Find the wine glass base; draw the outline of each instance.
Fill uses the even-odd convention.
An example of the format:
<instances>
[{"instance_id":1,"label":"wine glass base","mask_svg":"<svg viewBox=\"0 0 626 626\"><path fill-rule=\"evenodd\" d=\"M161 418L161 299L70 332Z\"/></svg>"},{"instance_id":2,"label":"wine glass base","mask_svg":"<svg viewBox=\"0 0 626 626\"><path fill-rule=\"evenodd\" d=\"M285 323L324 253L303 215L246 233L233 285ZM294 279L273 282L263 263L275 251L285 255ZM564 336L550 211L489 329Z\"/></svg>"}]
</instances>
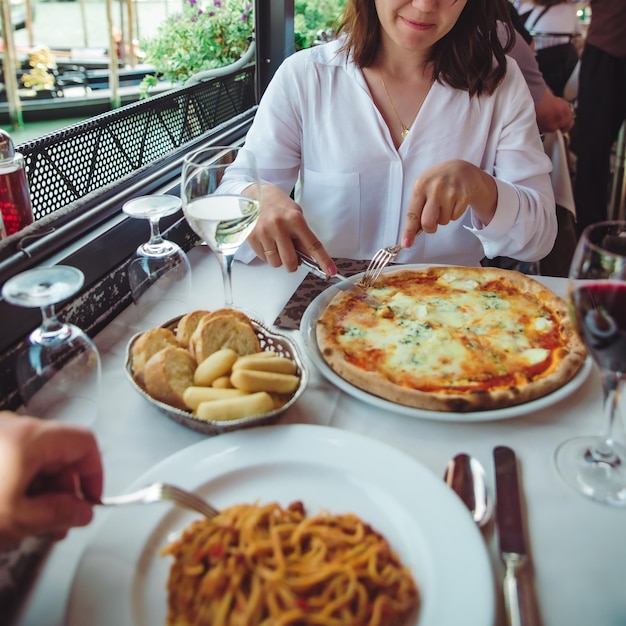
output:
<instances>
[{"instance_id":1,"label":"wine glass base","mask_svg":"<svg viewBox=\"0 0 626 626\"><path fill-rule=\"evenodd\" d=\"M620 444L612 443L611 448L614 456L601 461L592 451L598 444L599 438L591 436L571 439L561 444L557 449L555 455L556 465L560 475L566 483L587 497L602 503L617 506L626 506L626 448Z\"/></svg>"},{"instance_id":2,"label":"wine glass base","mask_svg":"<svg viewBox=\"0 0 626 626\"><path fill-rule=\"evenodd\" d=\"M192 287L191 267L187 256L182 250L178 249L178 253L161 258L137 257L129 265L128 271L129 283L136 312L137 322L132 326L138 330L145 330L152 327L159 326L172 318L189 312L191 299Z\"/></svg>"},{"instance_id":3,"label":"wine glass base","mask_svg":"<svg viewBox=\"0 0 626 626\"><path fill-rule=\"evenodd\" d=\"M90 398L77 396L73 396L51 404L47 403L43 404L36 400L28 405L20 407L17 413L23 415L35 416L45 420L53 420L57 422L62 422L74 425L91 428L100 415L100 409L98 401Z\"/></svg>"},{"instance_id":4,"label":"wine glass base","mask_svg":"<svg viewBox=\"0 0 626 626\"><path fill-rule=\"evenodd\" d=\"M236 305L238 304L234 304L229 306L222 307L226 309L231 309L243 314L252 319L262 324L266 323L263 318L259 312L254 310L247 307Z\"/></svg>"}]
</instances>

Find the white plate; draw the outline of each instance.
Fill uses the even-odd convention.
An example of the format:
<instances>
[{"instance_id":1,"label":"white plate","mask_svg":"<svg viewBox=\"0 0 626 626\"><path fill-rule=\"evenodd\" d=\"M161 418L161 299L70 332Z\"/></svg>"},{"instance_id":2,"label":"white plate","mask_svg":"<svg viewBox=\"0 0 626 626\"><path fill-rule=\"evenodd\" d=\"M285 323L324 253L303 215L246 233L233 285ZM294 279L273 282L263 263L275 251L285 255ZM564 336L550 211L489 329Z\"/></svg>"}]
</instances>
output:
<instances>
[{"instance_id":1,"label":"white plate","mask_svg":"<svg viewBox=\"0 0 626 626\"><path fill-rule=\"evenodd\" d=\"M592 369L592 362L588 357L579 372L567 383L550 394L526 403L502 409L468 412L449 412L420 409L392 402L363 390L353 385L334 372L323 358L319 350L316 335L316 324L322 312L339 291L336 287L331 286L315 298L306 309L301 320L300 329L308 355L324 377L348 394L375 407L415 418L443 421L461 421L466 422L499 420L517 417L545 408L561 400L580 388ZM407 269L425 267L422 265L406 265ZM397 267L390 267L389 270L397 270ZM358 279L359 275L350 278Z\"/></svg>"},{"instance_id":2,"label":"white plate","mask_svg":"<svg viewBox=\"0 0 626 626\"><path fill-rule=\"evenodd\" d=\"M412 569L423 599L417 623L406 626L484 626L494 623L495 606L493 577L484 539L459 498L434 474L405 453L358 434L329 427L309 425L264 426L225 434L191 446L161 462L134 484L130 490L154 481L167 481L198 492L218 507L253 501L289 503L301 499L310 515L326 508L334 513L353 512L384 534L403 562ZM159 550L193 518L195 514L162 503L112 509L81 558L74 580L67 614L69 626L156 626L166 623L166 580L171 559L159 556Z\"/></svg>"}]
</instances>

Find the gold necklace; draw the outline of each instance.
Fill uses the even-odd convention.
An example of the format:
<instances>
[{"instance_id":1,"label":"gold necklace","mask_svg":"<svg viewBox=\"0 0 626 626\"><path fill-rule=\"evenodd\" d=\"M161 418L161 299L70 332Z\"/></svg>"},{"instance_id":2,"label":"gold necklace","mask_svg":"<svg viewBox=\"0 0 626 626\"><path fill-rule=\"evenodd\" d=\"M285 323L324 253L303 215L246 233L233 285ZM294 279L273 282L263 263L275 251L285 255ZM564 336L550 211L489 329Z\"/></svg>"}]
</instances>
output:
<instances>
[{"instance_id":1,"label":"gold necklace","mask_svg":"<svg viewBox=\"0 0 626 626\"><path fill-rule=\"evenodd\" d=\"M391 98L382 75L382 74L378 68L377 72L388 100L395 115L395 116L401 127L401 141L405 139L409 132L419 112L427 94L422 98L412 119L411 125L407 127L402 121L399 115Z\"/></svg>"}]
</instances>

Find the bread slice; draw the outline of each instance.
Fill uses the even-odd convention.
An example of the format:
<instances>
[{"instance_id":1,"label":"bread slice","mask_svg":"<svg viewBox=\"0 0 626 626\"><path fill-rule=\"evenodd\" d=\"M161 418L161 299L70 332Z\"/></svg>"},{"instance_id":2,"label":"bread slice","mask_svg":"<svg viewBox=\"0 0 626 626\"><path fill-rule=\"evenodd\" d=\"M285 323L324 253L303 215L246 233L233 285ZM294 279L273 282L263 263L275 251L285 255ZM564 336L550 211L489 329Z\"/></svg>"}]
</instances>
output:
<instances>
[{"instance_id":1,"label":"bread slice","mask_svg":"<svg viewBox=\"0 0 626 626\"><path fill-rule=\"evenodd\" d=\"M180 409L187 410L187 406L183 399L184 390L193 385L193 377L196 366L196 362L187 349L176 346L169 346L154 354L147 362L144 369L144 380L147 393L155 399Z\"/></svg>"},{"instance_id":2,"label":"bread slice","mask_svg":"<svg viewBox=\"0 0 626 626\"><path fill-rule=\"evenodd\" d=\"M196 310L182 316L177 324L176 333L176 337L181 347L188 348L190 339L197 326L203 317L212 314L208 311L204 310Z\"/></svg>"},{"instance_id":3,"label":"bread slice","mask_svg":"<svg viewBox=\"0 0 626 626\"><path fill-rule=\"evenodd\" d=\"M145 332L135 340L131 348L131 368L134 379L142 386L145 386L143 380L143 374L145 366L149 359L156 353L168 346L178 346L175 334L172 330L161 327L156 327Z\"/></svg>"},{"instance_id":4,"label":"bread slice","mask_svg":"<svg viewBox=\"0 0 626 626\"><path fill-rule=\"evenodd\" d=\"M248 317L235 310L232 315L229 311L215 315L211 315L202 319L190 339L189 349L198 363L203 361L211 354L221 349L230 348L241 356L258 352L262 349L257 335Z\"/></svg>"}]
</instances>

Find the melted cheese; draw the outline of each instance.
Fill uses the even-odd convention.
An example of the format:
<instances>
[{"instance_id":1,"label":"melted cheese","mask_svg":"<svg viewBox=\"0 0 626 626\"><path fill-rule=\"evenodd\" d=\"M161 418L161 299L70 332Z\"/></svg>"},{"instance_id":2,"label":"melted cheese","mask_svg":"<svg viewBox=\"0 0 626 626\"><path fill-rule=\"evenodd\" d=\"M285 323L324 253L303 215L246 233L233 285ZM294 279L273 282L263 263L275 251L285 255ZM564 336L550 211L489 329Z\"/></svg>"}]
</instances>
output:
<instances>
[{"instance_id":1,"label":"melted cheese","mask_svg":"<svg viewBox=\"0 0 626 626\"><path fill-rule=\"evenodd\" d=\"M451 270L434 281L407 281L398 285L391 280L371 289L373 295L388 304L391 314L383 318L365 306L345 317L343 329L335 335L341 349L359 368L377 370L398 384L425 389L445 383L451 389L485 385L489 381L502 379L504 385L512 384L508 377L523 374L531 367L541 371L541 364L548 366L554 337L555 321L541 301L531 294L519 293L489 282L488 272L484 283L463 277Z\"/></svg>"}]
</instances>

